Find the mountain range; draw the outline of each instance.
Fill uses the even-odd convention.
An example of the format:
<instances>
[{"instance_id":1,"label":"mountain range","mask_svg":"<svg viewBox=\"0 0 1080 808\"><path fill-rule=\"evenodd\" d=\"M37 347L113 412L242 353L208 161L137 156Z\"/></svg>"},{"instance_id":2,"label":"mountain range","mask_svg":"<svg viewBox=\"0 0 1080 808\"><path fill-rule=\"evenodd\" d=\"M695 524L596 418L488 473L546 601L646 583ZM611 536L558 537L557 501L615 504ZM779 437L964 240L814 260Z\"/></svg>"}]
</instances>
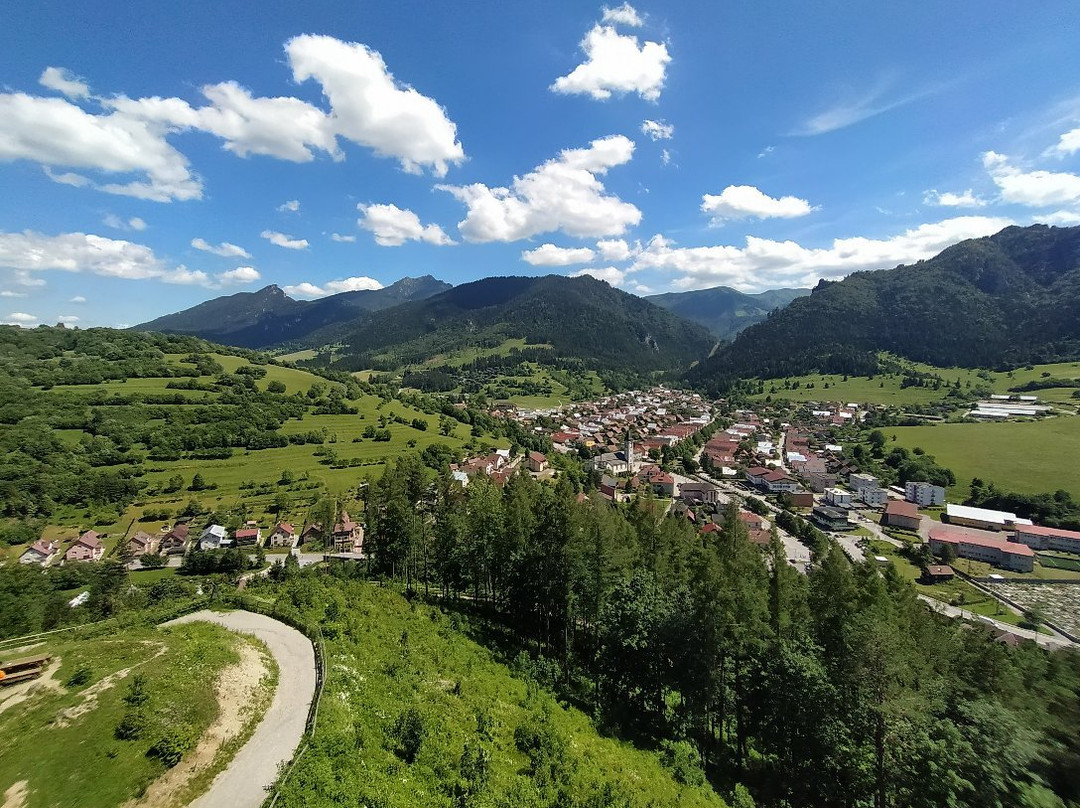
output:
<instances>
[{"instance_id":1,"label":"mountain range","mask_svg":"<svg viewBox=\"0 0 1080 808\"><path fill-rule=\"evenodd\" d=\"M659 294L645 297L651 302L703 326L720 339L728 342L747 327L763 320L773 311L786 306L797 298L809 295L811 290L799 288L784 288L752 294L740 292L729 287L721 286L712 288L683 292Z\"/></svg>"},{"instance_id":2,"label":"mountain range","mask_svg":"<svg viewBox=\"0 0 1080 808\"><path fill-rule=\"evenodd\" d=\"M382 289L349 291L310 301L297 300L290 297L278 286L271 285L254 292L242 292L210 300L178 313L172 314L135 326L134 330L190 335L231 346L255 348L306 341L324 344L334 338L334 326L354 321L376 311L428 297L451 288L449 284L428 275L416 278L406 277ZM317 332L324 332L324 338L312 338Z\"/></svg>"},{"instance_id":3,"label":"mountain range","mask_svg":"<svg viewBox=\"0 0 1080 808\"><path fill-rule=\"evenodd\" d=\"M374 313L356 323L344 338L343 364L355 367L397 367L468 347L495 347L508 338L522 338L529 344L550 346L552 358L577 358L592 367L643 372L684 368L707 354L717 340L703 327L654 304L588 276L574 278L558 275L539 277L492 277L461 285L433 296Z\"/></svg>"},{"instance_id":4,"label":"mountain range","mask_svg":"<svg viewBox=\"0 0 1080 808\"><path fill-rule=\"evenodd\" d=\"M883 351L944 367L1000 367L1074 359L1080 355L1080 227L1062 228L1037 225L1007 228L992 236L959 242L931 259L889 270L857 272L838 282L821 281L812 292L744 331L689 372L689 380L717 390L739 377L779 377L817 371L840 373L874 372L877 353Z\"/></svg>"}]
</instances>

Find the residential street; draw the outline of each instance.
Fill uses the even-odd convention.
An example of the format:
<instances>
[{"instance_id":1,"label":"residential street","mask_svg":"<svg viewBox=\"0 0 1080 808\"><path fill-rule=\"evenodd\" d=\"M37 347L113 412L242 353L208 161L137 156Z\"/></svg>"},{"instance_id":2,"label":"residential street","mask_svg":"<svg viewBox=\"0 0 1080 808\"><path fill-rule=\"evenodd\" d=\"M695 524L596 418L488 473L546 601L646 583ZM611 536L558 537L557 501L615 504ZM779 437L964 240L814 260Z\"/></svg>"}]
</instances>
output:
<instances>
[{"instance_id":1,"label":"residential street","mask_svg":"<svg viewBox=\"0 0 1080 808\"><path fill-rule=\"evenodd\" d=\"M304 733L308 709L315 690L315 659L311 643L302 633L274 619L250 612L238 611L223 613L200 611L177 619L163 625L201 621L212 622L236 632L250 634L266 643L279 668L278 685L269 709L249 740L239 751L227 768L216 776L207 792L190 804L195 808L259 808L267 798L266 788L277 779L280 765L290 761Z\"/></svg>"}]
</instances>

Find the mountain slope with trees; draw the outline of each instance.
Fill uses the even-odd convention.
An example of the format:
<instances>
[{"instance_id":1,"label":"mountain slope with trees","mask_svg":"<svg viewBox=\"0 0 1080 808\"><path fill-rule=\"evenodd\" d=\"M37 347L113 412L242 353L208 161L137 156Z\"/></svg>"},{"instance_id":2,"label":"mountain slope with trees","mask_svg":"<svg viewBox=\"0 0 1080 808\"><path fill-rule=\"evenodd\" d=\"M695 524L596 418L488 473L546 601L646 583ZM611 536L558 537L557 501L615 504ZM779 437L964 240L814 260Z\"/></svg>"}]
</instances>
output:
<instances>
[{"instance_id":1,"label":"mountain slope with trees","mask_svg":"<svg viewBox=\"0 0 1080 808\"><path fill-rule=\"evenodd\" d=\"M703 326L722 340L730 340L747 327L763 320L774 310L784 308L795 299L810 295L810 289L788 288L769 290L754 294L747 294L726 286L719 286L707 289L651 295L645 298L651 302Z\"/></svg>"},{"instance_id":2,"label":"mountain slope with trees","mask_svg":"<svg viewBox=\"0 0 1080 808\"><path fill-rule=\"evenodd\" d=\"M1037 225L1025 228L1009 227L992 236L960 242L928 260L890 270L857 272L838 282L821 281L809 297L801 298L748 329L690 372L691 381L722 390L735 378L785 376L813 372L873 374L877 369L877 353L882 351L940 366L1003 368L1028 363L1068 360L1080 356L1080 227L1058 228Z\"/></svg>"},{"instance_id":3,"label":"mountain slope with trees","mask_svg":"<svg viewBox=\"0 0 1080 808\"><path fill-rule=\"evenodd\" d=\"M423 298L450 289L451 285L428 275L418 278L403 278L383 289L349 291L310 301L295 300L274 284L255 292L244 292L212 299L186 310L135 326L134 330L190 335L227 345L251 348L260 348L307 338L318 330L353 321L369 313Z\"/></svg>"},{"instance_id":4,"label":"mountain slope with trees","mask_svg":"<svg viewBox=\"0 0 1080 808\"><path fill-rule=\"evenodd\" d=\"M684 367L706 355L716 340L703 328L641 298L628 294L590 277L573 278L551 275L542 277L493 277L458 286L432 297L379 312L361 322L346 338L347 349L333 367L347 370L374 367L388 369L427 360L440 354L471 347L496 347L509 338L524 338L529 344L550 346L552 359L569 358L581 360L586 366L617 370L624 369L646 372Z\"/></svg>"}]
</instances>

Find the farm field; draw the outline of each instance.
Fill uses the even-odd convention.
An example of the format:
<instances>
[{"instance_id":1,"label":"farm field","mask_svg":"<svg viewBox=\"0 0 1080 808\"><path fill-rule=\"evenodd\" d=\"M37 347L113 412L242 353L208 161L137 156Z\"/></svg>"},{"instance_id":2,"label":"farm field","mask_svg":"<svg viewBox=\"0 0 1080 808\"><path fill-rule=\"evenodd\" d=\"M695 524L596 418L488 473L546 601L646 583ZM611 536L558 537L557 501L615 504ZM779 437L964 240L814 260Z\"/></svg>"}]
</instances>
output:
<instances>
[{"instance_id":1,"label":"farm field","mask_svg":"<svg viewBox=\"0 0 1080 808\"><path fill-rule=\"evenodd\" d=\"M1080 420L1075 416L1063 416L1038 421L970 424L959 423L912 427L894 427L887 430L889 436L896 435L896 445L911 449L918 446L956 474L957 485L947 493L952 501L962 501L966 496L971 479L975 477L994 482L1001 489L1030 493L1067 490L1075 497L1080 496L1080 463L1074 462L1080 454Z\"/></svg>"},{"instance_id":2,"label":"farm field","mask_svg":"<svg viewBox=\"0 0 1080 808\"><path fill-rule=\"evenodd\" d=\"M304 524L311 501L323 491L335 497L345 497L364 481L381 475L382 464L409 450L419 451L435 442L460 450L472 439L469 426L455 422L450 435L441 435L439 416L425 414L396 400L387 402L375 396L367 395L345 402L360 411L351 415L306 415L302 420L285 420L279 433L289 435L325 430L324 444L307 443L259 450L234 449L232 457L221 459L146 460L142 477L152 491L120 513L105 514L66 507L58 508L51 517L55 535L44 536L67 542L89 527L105 535L107 553L125 536L141 529L153 534L170 519L140 521L145 511L166 509L174 515L194 500L206 510L216 511L242 505L248 517L267 527L280 518ZM97 390L127 394L135 393L182 394L193 403L214 403L220 396L214 392L174 390L166 387L172 379L164 377L111 381L104 384L55 386L50 392L69 390L85 394ZM266 375L254 383L263 391L272 380L286 385L285 395L305 392L314 384L327 385L326 380L302 370L265 364ZM228 374L249 362L240 357L212 353ZM80 429L56 430L65 444L75 445L85 436ZM367 427L388 431L391 440L377 441L362 436ZM24 547L0 547L0 558L14 559ZM184 480L180 489L171 493L152 493L165 490L177 474ZM199 474L207 488L196 491L190 489L194 475ZM280 513L272 506L282 493L288 506ZM166 354L170 361L179 365L184 354ZM279 485L284 471L291 475L292 482ZM428 428L419 430L411 423L420 418ZM504 440L488 442L502 447L509 444ZM395 417L408 423L393 423Z\"/></svg>"},{"instance_id":3,"label":"farm field","mask_svg":"<svg viewBox=\"0 0 1080 808\"><path fill-rule=\"evenodd\" d=\"M148 751L164 737L191 738L190 747L220 714L214 688L221 671L240 662L239 644L254 642L207 623L161 629L135 628L104 636L92 636L94 629L79 629L77 636L67 633L28 649L0 651L0 660L46 652L55 656L45 675L20 695L14 687L0 691L0 793L22 783L25 808L62 806L113 807L136 797L167 770L165 763ZM135 739L120 740L116 730L126 714L136 712L125 702L137 674L144 678L145 703L138 708L142 730ZM183 803L203 788L231 758L239 743L225 747L211 765L205 767L176 795ZM245 723L252 728L268 704L274 675L273 661L267 655L264 663L271 676L258 687L259 697Z\"/></svg>"}]
</instances>

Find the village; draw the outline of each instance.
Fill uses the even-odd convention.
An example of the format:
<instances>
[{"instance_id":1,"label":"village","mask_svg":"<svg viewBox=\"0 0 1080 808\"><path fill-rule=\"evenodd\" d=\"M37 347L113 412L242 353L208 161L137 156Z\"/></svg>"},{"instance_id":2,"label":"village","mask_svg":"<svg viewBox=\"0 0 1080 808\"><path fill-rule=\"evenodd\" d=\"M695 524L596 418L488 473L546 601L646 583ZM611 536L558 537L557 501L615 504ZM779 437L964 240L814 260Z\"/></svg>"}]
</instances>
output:
<instances>
[{"instance_id":1,"label":"village","mask_svg":"<svg viewBox=\"0 0 1080 808\"><path fill-rule=\"evenodd\" d=\"M856 435L869 411L853 403L811 403L800 411L779 414L767 406L730 408L724 400L709 401L697 393L657 386L548 409L501 408L497 413L550 440L553 453L579 461L592 480L591 495L618 505L646 495L662 506L665 513L689 520L703 535L720 530L731 501L752 543L767 550L775 533L788 564L807 573L813 558L812 543L796 529L800 521L832 537L853 561L871 559L883 565L903 557L917 559L919 584L945 584L960 576L990 593L995 585L1030 578L1040 557L1049 565L1055 554L1080 555L1080 532L1037 525L1012 513L970 507L946 501L946 488L916 479L893 485L859 469L837 434ZM182 520L152 533L139 529L123 537L114 550L132 567L178 566L187 551L232 549L294 553L306 563L364 561L364 523L343 510L333 525L246 522L231 530L215 522L200 527ZM464 488L480 474L501 488L516 474L528 474L541 481L556 477L559 465L541 451L497 448L450 464L447 471ZM66 546L57 541L38 540L21 552L19 563L47 566L66 562L99 561L108 553L104 537L88 528Z\"/></svg>"}]
</instances>

